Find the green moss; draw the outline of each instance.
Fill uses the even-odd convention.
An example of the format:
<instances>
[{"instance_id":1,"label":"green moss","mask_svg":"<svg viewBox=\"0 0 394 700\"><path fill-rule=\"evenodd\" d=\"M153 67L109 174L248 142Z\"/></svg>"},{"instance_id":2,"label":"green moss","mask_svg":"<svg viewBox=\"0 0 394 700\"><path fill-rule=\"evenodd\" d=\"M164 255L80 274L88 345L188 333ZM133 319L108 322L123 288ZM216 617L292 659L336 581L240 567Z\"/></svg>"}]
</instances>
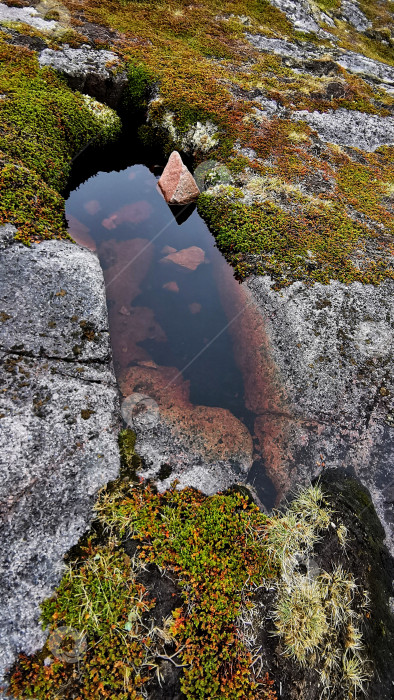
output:
<instances>
[{"instance_id":1,"label":"green moss","mask_svg":"<svg viewBox=\"0 0 394 700\"><path fill-rule=\"evenodd\" d=\"M141 63L130 61L127 66L127 76L128 80L126 90L123 96L124 107L130 112L140 110L146 108L149 88L153 84L154 80L153 73L149 70Z\"/></svg>"},{"instance_id":2,"label":"green moss","mask_svg":"<svg viewBox=\"0 0 394 700\"><path fill-rule=\"evenodd\" d=\"M127 428L119 432L119 437L118 439L121 463L121 475L129 477L135 480L137 471L141 466L141 459L135 451L136 435L131 429Z\"/></svg>"},{"instance_id":3,"label":"green moss","mask_svg":"<svg viewBox=\"0 0 394 700\"><path fill-rule=\"evenodd\" d=\"M296 215L288 213L271 202L250 206L237 202L233 202L226 196L214 196L203 192L198 201L199 214L206 220L216 239L219 247L241 278L253 272L267 273L273 276L281 287L296 279L310 280L327 283L334 278L346 283L356 280L378 284L385 276L394 277L393 273L383 259L366 263L363 270L352 261L352 254L370 234L367 229L343 215L343 210L334 203L328 210L318 211L313 207L307 208L307 202L303 214Z\"/></svg>"},{"instance_id":4,"label":"green moss","mask_svg":"<svg viewBox=\"0 0 394 700\"><path fill-rule=\"evenodd\" d=\"M107 121L103 113L88 107L96 104L87 100L81 94L72 92L54 72L48 69L40 69L35 54L21 47L11 46L0 39L0 94L6 96L0 102L0 163L2 167L0 174L0 223L11 222L18 228L17 238L26 243L44 238L67 237L64 216L64 203L61 193L66 183L71 167L72 158L92 139L105 141L115 136L121 124L111 116Z\"/></svg>"},{"instance_id":5,"label":"green moss","mask_svg":"<svg viewBox=\"0 0 394 700\"><path fill-rule=\"evenodd\" d=\"M388 230L394 231L394 217L388 212L386 207L382 203L385 194L384 183L384 172L379 172L374 166L371 158L371 163L367 165L356 164L352 163L345 165L339 169L337 181L338 183L338 189L344 200L360 212L366 215L373 220L385 225ZM392 173L387 172L387 184L391 181Z\"/></svg>"},{"instance_id":6,"label":"green moss","mask_svg":"<svg viewBox=\"0 0 394 700\"><path fill-rule=\"evenodd\" d=\"M302 491L285 512L266 517L239 488L209 498L192 489L178 491L176 486L160 495L150 486L133 486L119 480L103 490L96 506L98 517L93 536L88 539L66 571L55 595L42 606L42 620L50 630L49 641L40 654L31 657L21 656L11 678L10 690L16 698L36 697L40 700L51 700L55 698L90 700L96 697L140 700L146 696L144 686L151 681L159 658L167 655L162 646L164 638L171 646L171 655L183 669L181 688L187 700L256 700L277 700L267 673L262 673L252 664L251 649L240 630L255 609L256 590L278 586L279 594L274 615L278 632L284 640L286 654L294 656L294 643L313 669L323 671L330 668L327 660L349 655L341 629L350 619L356 643L361 638L355 626L359 613L350 609L357 590L352 577L338 565L331 574L320 572L317 595L312 602L321 605L325 623L315 642L311 644L316 618L295 595L300 581L311 587L311 580L298 572L299 558L309 556L323 533L329 530L333 515L319 486ZM184 604L177 607L158 632L157 621L152 626L148 614L155 606L138 580L139 572L152 570L147 564L155 564L180 584ZM58 640L65 625L87 640L77 666L64 662L51 643L54 634ZM130 432L122 437L129 450L134 450L134 439ZM312 654L313 647L322 647L324 663ZM335 667L335 682L343 683L340 665ZM125 555L124 547L134 552L132 559ZM341 625L328 623L340 615ZM101 540L106 532L107 543Z\"/></svg>"},{"instance_id":7,"label":"green moss","mask_svg":"<svg viewBox=\"0 0 394 700\"><path fill-rule=\"evenodd\" d=\"M324 12L330 13L341 9L341 0L316 0L316 3L319 8Z\"/></svg>"},{"instance_id":8,"label":"green moss","mask_svg":"<svg viewBox=\"0 0 394 700\"><path fill-rule=\"evenodd\" d=\"M178 491L174 489L158 495L150 487L127 493L122 492L105 497L97 507L101 521L124 535L130 535L143 542L140 555L146 562L155 562L159 567L168 568L175 573L183 589L187 607L175 613L171 632L181 649L182 662L186 665L181 688L189 700L200 700L214 697L254 699L257 686L250 671L250 658L234 628L234 622L241 609L242 591L247 582L255 583L275 575L259 541L259 535L267 520L266 516L240 494L219 495L207 498L193 490Z\"/></svg>"},{"instance_id":9,"label":"green moss","mask_svg":"<svg viewBox=\"0 0 394 700\"><path fill-rule=\"evenodd\" d=\"M11 691L17 697L37 697L41 700L51 700L55 697L92 699L97 697L141 700L140 689L149 674L143 663L146 656L142 618L142 614L154 606L154 602L148 600L144 587L135 581L135 573L131 560L114 545L101 547L90 544L86 549L82 560L68 568L54 597L42 605L42 621L49 630L49 642L40 655L32 659L22 656L18 669L13 675L11 682ZM70 642L61 630L69 626L87 642L81 645L78 667L68 661L68 657L75 649L75 638ZM52 653L54 640L59 651ZM50 659L50 665L44 663L44 659Z\"/></svg>"},{"instance_id":10,"label":"green moss","mask_svg":"<svg viewBox=\"0 0 394 700\"><path fill-rule=\"evenodd\" d=\"M11 678L11 690L15 697L36 697L42 700L51 700L54 692L67 700L76 697L91 700L95 697L129 699L142 698L142 686L151 679L155 668L155 654L159 653L153 628L143 627L143 613L154 607L138 580L138 570L151 561L175 575L182 587L185 604L174 611L165 633L173 642L184 669L182 689L188 700L206 700L213 698L255 700L257 689L262 700L276 700L271 681L265 673L260 677L254 673L250 655L236 629L235 623L242 605L251 605L254 585L276 577L278 572L264 552L262 533L269 519L239 493L223 494L208 498L190 489L180 492L174 489L160 495L150 488L132 488L120 483L103 492L97 506L100 521L110 535L110 544L101 546L89 540L81 557L68 568L54 597L44 603L42 617L44 624L51 630L67 625L86 636L87 646L75 672L72 665L53 658L49 645L40 654L30 658L22 656ZM117 543L124 536L142 541L139 551L130 561ZM130 433L127 437L131 446L133 441ZM43 663L49 656L51 663Z\"/></svg>"}]
</instances>

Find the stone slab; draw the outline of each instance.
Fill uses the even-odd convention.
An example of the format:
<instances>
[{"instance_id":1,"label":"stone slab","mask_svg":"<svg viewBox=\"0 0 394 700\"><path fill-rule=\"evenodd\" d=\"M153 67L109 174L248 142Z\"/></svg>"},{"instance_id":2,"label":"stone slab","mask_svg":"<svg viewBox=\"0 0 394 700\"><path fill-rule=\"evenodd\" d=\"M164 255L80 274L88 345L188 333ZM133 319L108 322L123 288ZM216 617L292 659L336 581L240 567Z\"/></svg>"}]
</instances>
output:
<instances>
[{"instance_id":1,"label":"stone slab","mask_svg":"<svg viewBox=\"0 0 394 700\"><path fill-rule=\"evenodd\" d=\"M0 355L1 361L0 428L0 676L12 664L18 652L30 653L40 647L45 636L39 623L40 602L51 595L61 576L63 556L75 544L91 522L93 504L99 488L118 475L119 467L117 440L118 422L118 396L112 369L103 276L97 257L89 251L67 242L51 240L29 248L11 242L12 228L6 227L0 233L3 249L0 253Z\"/></svg>"}]
</instances>

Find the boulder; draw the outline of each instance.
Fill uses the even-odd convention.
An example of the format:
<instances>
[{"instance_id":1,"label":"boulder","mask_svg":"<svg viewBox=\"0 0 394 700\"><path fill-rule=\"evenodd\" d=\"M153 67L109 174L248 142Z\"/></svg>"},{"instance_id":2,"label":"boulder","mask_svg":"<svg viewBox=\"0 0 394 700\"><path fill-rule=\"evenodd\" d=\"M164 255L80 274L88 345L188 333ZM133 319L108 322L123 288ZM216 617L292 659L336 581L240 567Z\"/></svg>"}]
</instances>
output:
<instances>
[{"instance_id":1,"label":"boulder","mask_svg":"<svg viewBox=\"0 0 394 700\"><path fill-rule=\"evenodd\" d=\"M46 241L31 247L9 242L10 226L0 231L4 247L0 255L1 270L0 291L0 380L2 389L0 404L0 455L1 470L0 493L0 686L5 670L11 667L18 652L32 653L44 643L46 635L40 624L40 602L52 594L61 577L63 557L90 525L93 505L99 488L118 476L119 460L117 442L119 405L117 389L112 368L104 282L97 256L85 249L65 241Z\"/></svg>"},{"instance_id":2,"label":"boulder","mask_svg":"<svg viewBox=\"0 0 394 700\"><path fill-rule=\"evenodd\" d=\"M78 48L71 48L65 44L61 50L57 50L46 48L39 55L38 59L41 67L49 67L62 74L70 87L83 93L89 95L115 109L120 105L128 81L126 72L123 68L118 56L113 52L104 50L91 48L87 43Z\"/></svg>"},{"instance_id":3,"label":"boulder","mask_svg":"<svg viewBox=\"0 0 394 700\"><path fill-rule=\"evenodd\" d=\"M167 203L173 205L186 205L196 201L200 193L199 189L193 177L183 162L179 152L173 151L170 156L168 162L158 183L161 190Z\"/></svg>"}]
</instances>

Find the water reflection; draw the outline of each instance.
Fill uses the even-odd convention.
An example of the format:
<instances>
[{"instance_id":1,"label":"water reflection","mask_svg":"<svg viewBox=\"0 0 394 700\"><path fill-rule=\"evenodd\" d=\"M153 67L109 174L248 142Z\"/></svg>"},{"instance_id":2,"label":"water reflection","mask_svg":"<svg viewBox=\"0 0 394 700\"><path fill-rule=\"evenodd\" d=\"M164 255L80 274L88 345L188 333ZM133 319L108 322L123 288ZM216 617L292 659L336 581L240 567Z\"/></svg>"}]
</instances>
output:
<instances>
[{"instance_id":1,"label":"water reflection","mask_svg":"<svg viewBox=\"0 0 394 700\"><path fill-rule=\"evenodd\" d=\"M104 272L115 370L121 391L126 395L133 391L152 396L166 418L183 438L189 430L198 436L201 456L210 459L232 459L245 470L252 466L256 449L252 447L253 416L245 407L243 376L233 354L233 341L229 328L230 308L224 308L218 287L224 275L234 294L238 293L238 284L228 271L227 263L215 247L213 238L193 206L179 212L168 207L158 189L156 177L144 165L134 165L121 172L99 173L72 192L67 203L67 215L70 233L77 242L97 252Z\"/></svg>"}]
</instances>

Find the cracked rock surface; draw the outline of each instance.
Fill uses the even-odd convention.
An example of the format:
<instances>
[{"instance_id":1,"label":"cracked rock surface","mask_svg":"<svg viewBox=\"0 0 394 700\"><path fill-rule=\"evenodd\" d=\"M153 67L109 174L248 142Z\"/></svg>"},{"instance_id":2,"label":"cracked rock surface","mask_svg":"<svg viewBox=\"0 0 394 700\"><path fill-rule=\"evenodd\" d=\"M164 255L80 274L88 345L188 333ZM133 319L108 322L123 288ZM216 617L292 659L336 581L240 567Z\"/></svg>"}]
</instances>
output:
<instances>
[{"instance_id":1,"label":"cracked rock surface","mask_svg":"<svg viewBox=\"0 0 394 700\"><path fill-rule=\"evenodd\" d=\"M90 251L63 241L47 241L31 248L11 242L12 227L3 227L1 232L0 331L1 378L0 418L1 422L0 449L2 476L0 487L0 571L0 676L11 665L18 651L31 653L41 645L45 636L39 624L40 602L51 594L61 577L63 555L76 543L91 521L92 507L99 488L118 475L119 467L117 440L118 418L118 396L112 369L103 277L98 260Z\"/></svg>"}]
</instances>

